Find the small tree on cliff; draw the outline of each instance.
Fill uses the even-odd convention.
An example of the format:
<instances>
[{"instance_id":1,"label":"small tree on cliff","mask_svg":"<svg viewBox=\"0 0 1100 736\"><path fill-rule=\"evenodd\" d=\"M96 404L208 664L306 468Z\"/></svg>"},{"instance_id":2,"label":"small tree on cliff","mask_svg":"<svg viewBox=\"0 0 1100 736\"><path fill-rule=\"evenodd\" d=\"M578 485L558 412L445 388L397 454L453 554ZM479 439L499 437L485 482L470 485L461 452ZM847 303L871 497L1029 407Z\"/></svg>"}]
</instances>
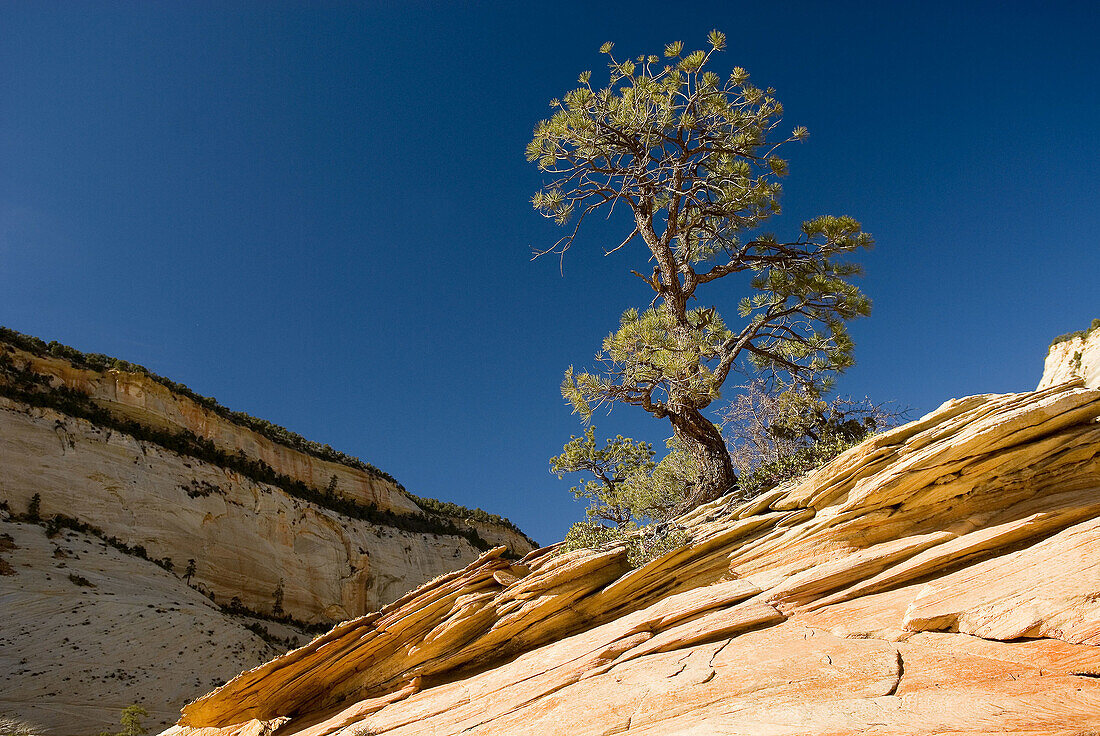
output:
<instances>
[{"instance_id":1,"label":"small tree on cliff","mask_svg":"<svg viewBox=\"0 0 1100 736\"><path fill-rule=\"evenodd\" d=\"M660 463L654 462L655 452L651 444L618 435L600 447L595 440L595 428L589 424L583 437L573 436L563 448L563 453L550 459L551 471L561 478L564 473L580 473L589 476L571 490L576 497L588 501L586 519L572 525L564 540L562 551L598 546L610 542L626 543L628 562L637 565L683 544L685 540L682 530L665 527L653 523L664 521L681 501L685 484L682 471L683 452L674 446Z\"/></svg>"},{"instance_id":2,"label":"small tree on cliff","mask_svg":"<svg viewBox=\"0 0 1100 736\"><path fill-rule=\"evenodd\" d=\"M279 582L273 593L273 601L272 612L275 617L281 617L285 614L283 607L285 591L284 584L284 580L280 578Z\"/></svg>"},{"instance_id":3,"label":"small tree on cliff","mask_svg":"<svg viewBox=\"0 0 1100 736\"><path fill-rule=\"evenodd\" d=\"M148 733L148 729L143 726L141 719L149 715L146 709L136 704L131 704L122 710L120 721L123 729L117 732L105 731L100 732L99 736L142 736Z\"/></svg>"},{"instance_id":4,"label":"small tree on cliff","mask_svg":"<svg viewBox=\"0 0 1100 736\"><path fill-rule=\"evenodd\" d=\"M588 426L583 437L573 436L563 448L563 453L550 459L551 472L562 478L564 473L581 473L590 476L571 489L575 497L587 501L586 517L593 522L609 522L620 528L637 521L662 517L678 498L662 492L661 487L653 483L652 476L658 464L654 461L655 453L651 444L618 435L615 439L608 439L602 448L595 441L595 427Z\"/></svg>"},{"instance_id":5,"label":"small tree on cliff","mask_svg":"<svg viewBox=\"0 0 1100 736\"><path fill-rule=\"evenodd\" d=\"M780 179L787 171L787 163L775 154L784 143L805 139L806 129L797 127L789 138L773 140L783 110L771 91L750 85L748 72L738 67L725 80L705 68L713 55L725 47L725 35L712 31L708 49L685 53L680 41L665 47L666 64L653 55L618 61L609 42L600 51L608 56L611 81L602 90L592 87L590 71L580 74L580 87L551 102L554 114L537 125L526 156L551 178L531 200L536 209L562 226L576 219L568 234L540 254L567 252L587 215L622 204L632 213L633 229L609 254L640 240L653 272L631 271L655 292L648 310L627 309L617 331L606 337L593 372L568 370L561 391L586 422L599 406L623 403L640 406L655 417L670 419L677 445L693 460L696 476L686 505L697 505L732 489L737 479L723 437L705 412L719 396L721 386L735 367L796 379L841 370L852 364L852 346L844 321L870 313L870 302L848 279L861 273L859 267L838 258L873 241L851 217L823 216L803 223L800 236L787 242L759 229L779 209ZM748 274L750 292L739 301L740 326L728 327L714 307L699 303L698 287L735 274Z\"/></svg>"}]
</instances>

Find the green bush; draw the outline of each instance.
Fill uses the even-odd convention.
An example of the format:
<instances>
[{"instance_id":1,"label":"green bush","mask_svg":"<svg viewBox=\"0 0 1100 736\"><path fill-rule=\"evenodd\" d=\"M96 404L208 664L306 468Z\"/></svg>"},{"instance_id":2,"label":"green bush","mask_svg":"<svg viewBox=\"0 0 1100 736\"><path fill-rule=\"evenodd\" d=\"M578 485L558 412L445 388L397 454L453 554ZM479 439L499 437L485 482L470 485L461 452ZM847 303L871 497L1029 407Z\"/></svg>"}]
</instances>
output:
<instances>
[{"instance_id":1,"label":"green bush","mask_svg":"<svg viewBox=\"0 0 1100 736\"><path fill-rule=\"evenodd\" d=\"M595 440L595 426L589 426L582 437L572 436L564 446L562 453L550 459L550 471L561 478L567 473L580 473L582 482L570 489L574 496L587 502L586 516L591 520L609 522L620 527L630 524L636 526L652 521L665 520L682 499L684 489L694 473L686 454L673 443L669 444L670 451L660 463L653 460L656 454L650 443L617 436L606 440L601 448Z\"/></svg>"},{"instance_id":2,"label":"green bush","mask_svg":"<svg viewBox=\"0 0 1100 736\"><path fill-rule=\"evenodd\" d=\"M29 521L36 522L40 520L41 494L36 492L32 497L28 505L28 510L26 515Z\"/></svg>"},{"instance_id":3,"label":"green bush","mask_svg":"<svg viewBox=\"0 0 1100 736\"><path fill-rule=\"evenodd\" d=\"M687 542L683 532L664 523L684 497L684 493L695 474L691 459L673 439L668 442L669 451L659 463L654 460L656 453L650 443L619 436L607 440L601 448L595 440L595 427L589 426L582 437L572 436L564 446L562 453L550 459L551 472L562 478L565 473L582 473L581 482L570 490L575 497L587 501L586 520L574 524L566 535L561 551L600 547L611 544L625 544L629 565L636 567Z\"/></svg>"},{"instance_id":4,"label":"green bush","mask_svg":"<svg viewBox=\"0 0 1100 736\"><path fill-rule=\"evenodd\" d=\"M1092 320L1089 328L1084 330L1080 330L1055 337L1051 342L1050 346L1052 347L1057 344L1071 340L1079 337L1085 339L1095 331L1100 330L1100 317Z\"/></svg>"},{"instance_id":5,"label":"green bush","mask_svg":"<svg viewBox=\"0 0 1100 736\"><path fill-rule=\"evenodd\" d=\"M278 615L255 610L244 605L239 597L234 596L228 604L219 604L219 608L222 612L230 615L254 618L287 625L299 630L315 635L329 631L333 625L324 622L310 623L300 620L285 612ZM196 586L189 586L197 590L204 592ZM254 624L245 626L251 629Z\"/></svg>"},{"instance_id":6,"label":"green bush","mask_svg":"<svg viewBox=\"0 0 1100 736\"><path fill-rule=\"evenodd\" d=\"M739 487L744 498L751 498L772 489L783 483L803 476L827 463L844 451L862 442L866 435L855 438L833 435L824 438L815 444L797 449L792 454L762 464L739 479Z\"/></svg>"},{"instance_id":7,"label":"green bush","mask_svg":"<svg viewBox=\"0 0 1100 736\"><path fill-rule=\"evenodd\" d=\"M417 496L405 490L407 496L422 508L437 514L463 520L470 519L484 523L505 527L519 534L533 544L536 544L512 522L507 518L487 512L479 508L472 509L455 503Z\"/></svg>"},{"instance_id":8,"label":"green bush","mask_svg":"<svg viewBox=\"0 0 1100 736\"><path fill-rule=\"evenodd\" d=\"M266 643L278 648L288 651L296 647L298 643L295 639L289 637L285 639L279 637L273 634L265 627L257 622L246 624L245 628L260 638Z\"/></svg>"},{"instance_id":9,"label":"green bush","mask_svg":"<svg viewBox=\"0 0 1100 736\"><path fill-rule=\"evenodd\" d=\"M626 546L628 565L636 568L671 551L682 547L689 543L689 539L683 529L663 524L655 524L639 527L632 523L621 526L609 527L594 521L585 521L576 523L571 527L559 549L561 553L582 549L596 549L616 544Z\"/></svg>"},{"instance_id":10,"label":"green bush","mask_svg":"<svg viewBox=\"0 0 1100 736\"><path fill-rule=\"evenodd\" d=\"M147 711L142 707L136 704L131 704L122 710L120 718L122 728L119 732L103 731L97 736L142 736L149 731L141 724L141 719L149 715Z\"/></svg>"},{"instance_id":11,"label":"green bush","mask_svg":"<svg viewBox=\"0 0 1100 736\"><path fill-rule=\"evenodd\" d=\"M870 401L839 397L826 402L818 388L810 386L771 386L757 380L745 386L743 391L724 411L723 431L730 448L732 461L739 474L738 488L741 499L746 500L815 469L875 433L896 425L908 412Z\"/></svg>"},{"instance_id":12,"label":"green bush","mask_svg":"<svg viewBox=\"0 0 1100 736\"><path fill-rule=\"evenodd\" d=\"M68 576L69 580L75 585L79 587L97 587L86 578L80 575L71 572Z\"/></svg>"}]
</instances>

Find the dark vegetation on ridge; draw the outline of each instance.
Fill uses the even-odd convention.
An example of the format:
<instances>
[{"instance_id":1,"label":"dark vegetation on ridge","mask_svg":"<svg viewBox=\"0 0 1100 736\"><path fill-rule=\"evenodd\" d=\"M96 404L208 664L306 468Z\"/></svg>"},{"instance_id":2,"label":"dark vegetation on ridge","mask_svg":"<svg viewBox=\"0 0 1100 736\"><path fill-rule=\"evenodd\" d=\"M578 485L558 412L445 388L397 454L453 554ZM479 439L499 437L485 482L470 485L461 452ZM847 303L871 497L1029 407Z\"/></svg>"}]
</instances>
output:
<instances>
[{"instance_id":1,"label":"dark vegetation on ridge","mask_svg":"<svg viewBox=\"0 0 1100 736\"><path fill-rule=\"evenodd\" d=\"M1069 341L1076 338L1086 338L1094 332L1100 329L1100 317L1092 320L1090 327L1088 329L1080 330L1060 335L1054 338L1051 342L1050 346L1052 347L1057 344Z\"/></svg>"},{"instance_id":2,"label":"dark vegetation on ridge","mask_svg":"<svg viewBox=\"0 0 1100 736\"><path fill-rule=\"evenodd\" d=\"M0 341L37 356L59 358L78 368L99 371L117 370L145 375L177 394L184 396L233 423L256 432L279 444L315 457L361 470L392 483L426 511L458 519L469 519L505 527L527 538L510 520L479 508L471 509L457 504L417 496L409 492L393 476L358 458L305 438L278 425L226 407L213 398L200 395L186 386L152 372L140 365L98 353L85 353L55 341L47 342L0 325ZM10 386L0 386L0 394L38 406L48 406L160 445L177 452L189 455L235 470L252 479L278 486L292 495L353 517L412 531L427 531L471 537L451 524L445 525L454 531L416 528L375 518L370 518L370 514L397 515L350 501L330 491L321 491L279 474L262 461L250 459L242 453L230 454L215 447L213 443L186 430L176 434L150 429L135 422L119 419L95 404L88 396L68 388L51 386L48 381L29 381L36 386L34 401L10 394ZM13 365L11 358L1 351L0 376L9 378ZM46 394L55 394L53 399L42 398ZM375 511L355 511L354 507ZM25 386L29 380L25 377L21 380ZM56 404L42 404L53 400Z\"/></svg>"},{"instance_id":3,"label":"dark vegetation on ridge","mask_svg":"<svg viewBox=\"0 0 1100 736\"><path fill-rule=\"evenodd\" d=\"M7 352L0 350L0 395L33 406L53 409L99 426L129 435L138 440L150 442L171 451L235 471L253 480L280 488L291 496L324 507L348 517L412 532L431 533L463 537L480 550L488 550L491 545L473 530L460 528L449 520L428 514L400 514L349 499L330 488L319 489L277 472L264 461L251 458L242 451L228 453L210 440L186 430L177 433L151 428L134 421L120 418L94 403L88 395L64 386L53 386L49 377L17 364Z\"/></svg>"},{"instance_id":4,"label":"dark vegetation on ridge","mask_svg":"<svg viewBox=\"0 0 1100 736\"><path fill-rule=\"evenodd\" d=\"M55 341L46 342L40 339L0 326L0 341L4 342L41 357L50 356L66 360L76 367L99 371L116 370L145 375L175 393L184 396L233 423L255 431L273 441L312 456L362 470L391 482L403 489L401 485L389 474L358 458L336 450L330 446L311 441L278 425L242 412L230 410L213 398L201 395L186 386L159 375L140 365L99 353L85 353Z\"/></svg>"}]
</instances>

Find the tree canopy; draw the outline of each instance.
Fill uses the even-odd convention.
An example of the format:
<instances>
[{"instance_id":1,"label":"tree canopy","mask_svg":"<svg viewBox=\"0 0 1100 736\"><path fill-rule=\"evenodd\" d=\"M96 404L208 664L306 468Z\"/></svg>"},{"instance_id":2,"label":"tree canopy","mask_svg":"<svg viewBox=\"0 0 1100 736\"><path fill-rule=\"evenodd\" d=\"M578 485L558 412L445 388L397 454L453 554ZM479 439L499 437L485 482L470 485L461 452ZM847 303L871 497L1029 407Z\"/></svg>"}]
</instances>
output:
<instances>
[{"instance_id":1,"label":"tree canopy","mask_svg":"<svg viewBox=\"0 0 1100 736\"><path fill-rule=\"evenodd\" d=\"M551 471L561 478L564 473L582 473L591 477L571 489L575 497L590 502L585 514L590 520L610 523L622 528L630 523L663 518L681 500L678 485L669 481L670 463L662 461L663 467L654 461L655 453L651 444L618 435L600 447L595 440L595 427L589 426L582 437L573 436L565 445L561 454L550 459Z\"/></svg>"},{"instance_id":2,"label":"tree canopy","mask_svg":"<svg viewBox=\"0 0 1100 736\"><path fill-rule=\"evenodd\" d=\"M706 49L686 51L681 41L666 45L663 56L643 55L618 61L609 42L600 49L608 59L609 81L605 87L593 87L591 71L580 74L578 87L551 102L552 116L537 125L526 156L550 177L531 201L541 214L568 228L567 234L539 254L564 254L573 246L588 215L624 205L632 215L632 230L608 254L642 243L646 263L631 270L655 295L647 308L627 308L616 331L607 336L591 370L567 370L561 392L586 421L598 407L625 402L671 422L676 440L696 466L690 503L702 503L733 488L737 479L720 432L705 412L720 395L723 383L734 369L779 376L794 383L851 366L853 345L844 322L870 313L870 302L850 280L862 270L843 255L872 245L872 239L852 217L826 215L803 222L798 236L784 241L761 228L779 210L780 180L788 172L787 162L776 154L783 145L807 138L807 129L799 127L783 138L777 135L783 111L772 90L755 87L740 66L723 78L706 67L727 42L722 32L711 31ZM714 305L700 301L699 287L735 274L746 274L749 283L737 306L738 324L727 325Z\"/></svg>"},{"instance_id":3,"label":"tree canopy","mask_svg":"<svg viewBox=\"0 0 1100 736\"><path fill-rule=\"evenodd\" d=\"M827 462L872 434L896 426L908 411L873 402L867 398L859 400L838 396L827 402L810 387L791 386L780 392L771 391L764 381L756 380L742 387L741 393L720 411L722 428L735 469L739 475L739 487L743 494L754 495L796 478Z\"/></svg>"}]
</instances>

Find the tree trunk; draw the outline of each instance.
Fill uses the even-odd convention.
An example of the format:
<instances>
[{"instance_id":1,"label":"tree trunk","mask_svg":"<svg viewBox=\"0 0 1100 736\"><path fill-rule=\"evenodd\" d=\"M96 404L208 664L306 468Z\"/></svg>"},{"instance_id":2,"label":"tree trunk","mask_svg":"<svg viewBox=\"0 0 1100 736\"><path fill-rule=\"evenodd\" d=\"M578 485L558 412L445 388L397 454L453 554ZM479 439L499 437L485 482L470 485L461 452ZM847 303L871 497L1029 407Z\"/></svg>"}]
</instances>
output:
<instances>
[{"instance_id":1,"label":"tree trunk","mask_svg":"<svg viewBox=\"0 0 1100 736\"><path fill-rule=\"evenodd\" d=\"M696 409L687 409L670 416L676 438L691 457L696 470L695 482L679 506L675 510L675 514L684 513L718 498L736 488L737 479L726 444L717 427Z\"/></svg>"}]
</instances>

